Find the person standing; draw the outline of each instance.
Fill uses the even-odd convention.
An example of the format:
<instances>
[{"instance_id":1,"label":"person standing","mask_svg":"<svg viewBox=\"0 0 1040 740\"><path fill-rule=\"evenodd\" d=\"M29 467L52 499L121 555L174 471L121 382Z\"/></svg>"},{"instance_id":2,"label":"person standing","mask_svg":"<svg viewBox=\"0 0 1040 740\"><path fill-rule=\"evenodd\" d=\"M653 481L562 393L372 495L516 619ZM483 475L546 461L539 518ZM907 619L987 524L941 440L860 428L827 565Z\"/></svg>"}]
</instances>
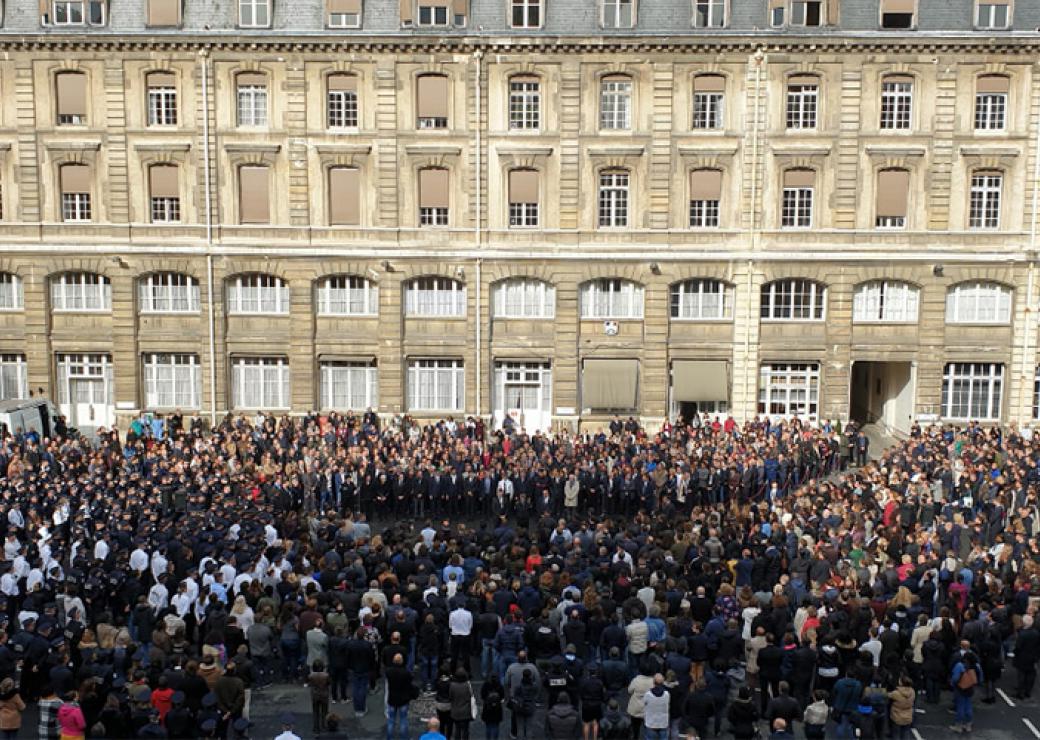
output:
<instances>
[{"instance_id":1,"label":"person standing","mask_svg":"<svg viewBox=\"0 0 1040 740\"><path fill-rule=\"evenodd\" d=\"M317 735L325 730L325 719L329 712L330 680L329 674L325 670L325 664L320 660L313 662L307 681L311 695L313 722L313 732Z\"/></svg>"},{"instance_id":2,"label":"person standing","mask_svg":"<svg viewBox=\"0 0 1040 740\"><path fill-rule=\"evenodd\" d=\"M644 737L648 740L668 740L669 716L669 711L671 699L670 693L664 683L664 676L659 673L653 676L653 687L645 693L643 700L644 716Z\"/></svg>"},{"instance_id":3,"label":"person standing","mask_svg":"<svg viewBox=\"0 0 1040 740\"><path fill-rule=\"evenodd\" d=\"M25 703L20 696L12 678L5 678L0 684L0 732L5 740L13 740L18 737L22 723L22 713L26 707Z\"/></svg>"},{"instance_id":4,"label":"person standing","mask_svg":"<svg viewBox=\"0 0 1040 740\"><path fill-rule=\"evenodd\" d=\"M460 668L455 671L450 684L449 691L452 725L453 729L452 740L469 740L469 731L470 723L474 718L472 713L474 697L472 688L465 670Z\"/></svg>"},{"instance_id":5,"label":"person standing","mask_svg":"<svg viewBox=\"0 0 1040 740\"><path fill-rule=\"evenodd\" d=\"M456 670L460 667L468 670L470 657L470 644L473 625L473 615L465 606L464 600L459 599L449 615L451 670Z\"/></svg>"},{"instance_id":6,"label":"person standing","mask_svg":"<svg viewBox=\"0 0 1040 740\"><path fill-rule=\"evenodd\" d=\"M392 665L388 667L385 673L386 682L385 693L386 716L387 720L386 736L388 740L393 740L395 729L400 740L408 740L408 711L410 702L417 696L411 675L407 670L404 664L404 655L396 654L393 658Z\"/></svg>"},{"instance_id":7,"label":"person standing","mask_svg":"<svg viewBox=\"0 0 1040 740\"><path fill-rule=\"evenodd\" d=\"M1037 662L1040 657L1040 633L1034 623L1034 618L1027 614L1022 617L1023 628L1018 632L1015 643L1013 662L1017 675L1016 698L1023 700L1030 697L1035 683L1037 672Z\"/></svg>"},{"instance_id":8,"label":"person standing","mask_svg":"<svg viewBox=\"0 0 1040 740\"><path fill-rule=\"evenodd\" d=\"M954 697L956 720L950 728L953 732L968 733L972 732L974 688L982 681L982 672L974 653L968 652L963 654L953 667L950 682L953 689Z\"/></svg>"}]
</instances>

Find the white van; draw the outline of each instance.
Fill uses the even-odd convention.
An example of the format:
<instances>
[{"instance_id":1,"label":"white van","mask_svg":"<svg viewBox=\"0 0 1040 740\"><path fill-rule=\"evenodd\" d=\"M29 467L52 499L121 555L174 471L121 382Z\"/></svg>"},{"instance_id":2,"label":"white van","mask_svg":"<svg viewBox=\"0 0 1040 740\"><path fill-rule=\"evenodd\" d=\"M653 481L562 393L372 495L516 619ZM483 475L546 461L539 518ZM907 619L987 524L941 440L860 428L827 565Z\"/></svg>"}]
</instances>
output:
<instances>
[{"instance_id":1,"label":"white van","mask_svg":"<svg viewBox=\"0 0 1040 740\"><path fill-rule=\"evenodd\" d=\"M60 411L48 398L39 398L21 399L0 401L0 424L7 431L13 434L20 430L26 432L32 430L37 432L41 438L52 436L55 421Z\"/></svg>"}]
</instances>

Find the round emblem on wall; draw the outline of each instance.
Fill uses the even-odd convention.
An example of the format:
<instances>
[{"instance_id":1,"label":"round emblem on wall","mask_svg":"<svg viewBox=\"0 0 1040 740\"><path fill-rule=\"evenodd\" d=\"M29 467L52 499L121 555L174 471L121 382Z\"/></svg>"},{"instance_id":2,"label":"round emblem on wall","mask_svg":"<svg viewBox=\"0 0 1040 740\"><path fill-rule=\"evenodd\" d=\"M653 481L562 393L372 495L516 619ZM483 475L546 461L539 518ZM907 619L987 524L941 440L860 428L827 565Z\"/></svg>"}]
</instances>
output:
<instances>
[{"instance_id":1,"label":"round emblem on wall","mask_svg":"<svg viewBox=\"0 0 1040 740\"><path fill-rule=\"evenodd\" d=\"M604 333L608 336L614 336L618 335L619 331L619 325L617 321L604 321Z\"/></svg>"}]
</instances>

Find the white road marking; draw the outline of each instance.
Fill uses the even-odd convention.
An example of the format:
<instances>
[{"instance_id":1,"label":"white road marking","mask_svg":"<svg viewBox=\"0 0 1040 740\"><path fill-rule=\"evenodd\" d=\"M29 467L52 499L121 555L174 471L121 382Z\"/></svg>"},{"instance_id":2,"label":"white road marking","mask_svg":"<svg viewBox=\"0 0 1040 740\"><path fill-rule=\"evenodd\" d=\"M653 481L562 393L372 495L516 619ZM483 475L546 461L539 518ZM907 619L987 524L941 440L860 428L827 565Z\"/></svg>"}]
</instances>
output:
<instances>
[{"instance_id":1,"label":"white road marking","mask_svg":"<svg viewBox=\"0 0 1040 740\"><path fill-rule=\"evenodd\" d=\"M1036 738L1040 738L1040 732L1037 728L1030 720L1026 718L1022 718L1022 720Z\"/></svg>"},{"instance_id":2,"label":"white road marking","mask_svg":"<svg viewBox=\"0 0 1040 740\"><path fill-rule=\"evenodd\" d=\"M923 740L923 739L919 731L915 728L911 728L911 732L915 739L916 740Z\"/></svg>"},{"instance_id":3,"label":"white road marking","mask_svg":"<svg viewBox=\"0 0 1040 740\"><path fill-rule=\"evenodd\" d=\"M1009 707L1013 708L1016 706L1015 704L1006 693L1003 689L997 688L996 691L1003 699L1008 705Z\"/></svg>"},{"instance_id":4,"label":"white road marking","mask_svg":"<svg viewBox=\"0 0 1040 740\"><path fill-rule=\"evenodd\" d=\"M927 712L925 709L915 708L915 713L920 714L927 714Z\"/></svg>"}]
</instances>

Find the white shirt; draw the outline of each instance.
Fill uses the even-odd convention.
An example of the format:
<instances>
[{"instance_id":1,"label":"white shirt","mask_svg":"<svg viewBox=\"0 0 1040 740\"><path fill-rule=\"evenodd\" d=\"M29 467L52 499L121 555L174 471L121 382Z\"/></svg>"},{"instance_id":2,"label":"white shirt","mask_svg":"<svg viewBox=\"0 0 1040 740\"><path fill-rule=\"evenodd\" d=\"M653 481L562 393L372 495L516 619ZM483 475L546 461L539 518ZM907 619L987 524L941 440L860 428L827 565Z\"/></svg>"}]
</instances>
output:
<instances>
[{"instance_id":1,"label":"white shirt","mask_svg":"<svg viewBox=\"0 0 1040 740\"><path fill-rule=\"evenodd\" d=\"M265 527L265 539L266 543L269 547L273 545L278 538L278 534L276 528L270 524L266 524Z\"/></svg>"},{"instance_id":2,"label":"white shirt","mask_svg":"<svg viewBox=\"0 0 1040 740\"><path fill-rule=\"evenodd\" d=\"M132 551L129 561L130 569L136 572L143 572L147 570L149 566L149 556L144 550L138 547Z\"/></svg>"},{"instance_id":3,"label":"white shirt","mask_svg":"<svg viewBox=\"0 0 1040 740\"><path fill-rule=\"evenodd\" d=\"M191 606L192 598L185 593L178 592L171 600L171 603L179 617L183 618L188 612Z\"/></svg>"},{"instance_id":4,"label":"white shirt","mask_svg":"<svg viewBox=\"0 0 1040 740\"><path fill-rule=\"evenodd\" d=\"M24 527L24 518L19 509L17 508L13 508L8 513L8 523L15 528L20 528Z\"/></svg>"},{"instance_id":5,"label":"white shirt","mask_svg":"<svg viewBox=\"0 0 1040 740\"><path fill-rule=\"evenodd\" d=\"M18 578L9 572L4 574L0 579L0 592L1 592L8 596L15 596L19 595Z\"/></svg>"},{"instance_id":6,"label":"white shirt","mask_svg":"<svg viewBox=\"0 0 1040 740\"><path fill-rule=\"evenodd\" d=\"M199 591L199 587L196 581L190 577L186 577L183 582L187 585L187 596L193 601L198 598Z\"/></svg>"},{"instance_id":7,"label":"white shirt","mask_svg":"<svg viewBox=\"0 0 1040 740\"><path fill-rule=\"evenodd\" d=\"M235 567L226 563L220 566L220 570L223 576L222 583L227 584L232 584L236 581L237 571Z\"/></svg>"},{"instance_id":8,"label":"white shirt","mask_svg":"<svg viewBox=\"0 0 1040 740\"><path fill-rule=\"evenodd\" d=\"M4 544L4 560L13 560L20 550L22 545L16 540L7 540Z\"/></svg>"},{"instance_id":9,"label":"white shirt","mask_svg":"<svg viewBox=\"0 0 1040 740\"><path fill-rule=\"evenodd\" d=\"M166 572L168 560L160 553L157 550L152 556L151 563L151 567L153 578L157 580L159 575Z\"/></svg>"},{"instance_id":10,"label":"white shirt","mask_svg":"<svg viewBox=\"0 0 1040 740\"><path fill-rule=\"evenodd\" d=\"M44 576L42 571L37 568L32 568L27 577L26 587L28 592L31 592L36 585L42 585L44 581Z\"/></svg>"},{"instance_id":11,"label":"white shirt","mask_svg":"<svg viewBox=\"0 0 1040 740\"><path fill-rule=\"evenodd\" d=\"M449 613L449 622L450 634L453 636L469 636L472 630L473 624L473 618L471 613L467 610L463 608L458 608Z\"/></svg>"},{"instance_id":12,"label":"white shirt","mask_svg":"<svg viewBox=\"0 0 1040 740\"><path fill-rule=\"evenodd\" d=\"M300 737L289 730L285 730L273 740L302 740Z\"/></svg>"},{"instance_id":13,"label":"white shirt","mask_svg":"<svg viewBox=\"0 0 1040 740\"><path fill-rule=\"evenodd\" d=\"M153 609L153 611L157 613L166 607L169 602L168 591L166 587L160 583L156 583L150 590L148 596L148 603Z\"/></svg>"},{"instance_id":14,"label":"white shirt","mask_svg":"<svg viewBox=\"0 0 1040 740\"><path fill-rule=\"evenodd\" d=\"M95 544L94 551L94 559L102 561L106 559L110 549L108 544L104 540L100 540Z\"/></svg>"}]
</instances>

